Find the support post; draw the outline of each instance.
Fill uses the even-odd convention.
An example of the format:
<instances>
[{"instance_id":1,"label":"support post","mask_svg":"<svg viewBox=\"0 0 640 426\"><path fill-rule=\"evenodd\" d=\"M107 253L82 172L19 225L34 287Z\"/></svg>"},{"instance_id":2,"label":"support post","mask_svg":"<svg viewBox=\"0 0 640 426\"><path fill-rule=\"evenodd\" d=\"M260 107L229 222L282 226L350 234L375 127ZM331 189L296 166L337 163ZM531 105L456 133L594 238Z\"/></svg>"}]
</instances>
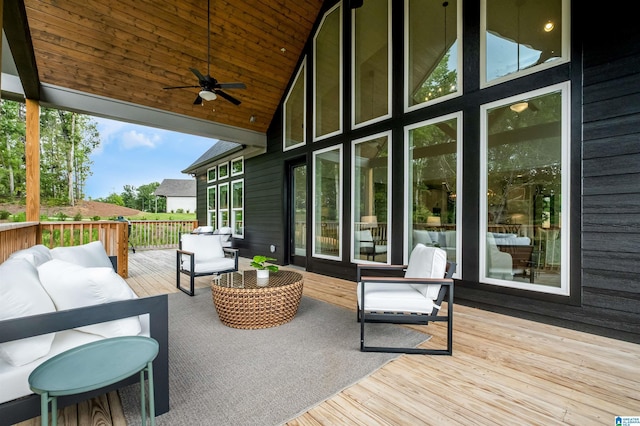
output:
<instances>
[{"instance_id":1,"label":"support post","mask_svg":"<svg viewBox=\"0 0 640 426\"><path fill-rule=\"evenodd\" d=\"M26 99L26 142L25 147L26 169L26 220L37 222L40 220L40 131L39 127L40 105L38 101L30 99Z\"/></svg>"}]
</instances>

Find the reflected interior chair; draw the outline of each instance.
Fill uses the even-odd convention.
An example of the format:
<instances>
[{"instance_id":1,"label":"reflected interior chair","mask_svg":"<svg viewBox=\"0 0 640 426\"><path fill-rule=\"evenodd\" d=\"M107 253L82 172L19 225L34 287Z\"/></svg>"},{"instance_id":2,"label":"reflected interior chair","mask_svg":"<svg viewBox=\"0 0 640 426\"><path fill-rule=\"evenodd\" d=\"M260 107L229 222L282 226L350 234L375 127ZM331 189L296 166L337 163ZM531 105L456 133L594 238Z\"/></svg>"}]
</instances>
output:
<instances>
[{"instance_id":1,"label":"reflected interior chair","mask_svg":"<svg viewBox=\"0 0 640 426\"><path fill-rule=\"evenodd\" d=\"M230 227L220 227L213 232L214 235L220 235L220 239L223 247L228 247L228 248L232 247L232 228Z\"/></svg>"},{"instance_id":2,"label":"reflected interior chair","mask_svg":"<svg viewBox=\"0 0 640 426\"><path fill-rule=\"evenodd\" d=\"M360 323L360 350L364 352L385 352L442 355L452 355L453 327L453 298L454 282L452 278L456 267L455 262L447 262L445 251L439 248L417 244L410 256L409 265L389 265L361 264L357 265L357 283L358 314L357 318ZM447 340L446 349L434 349L367 346L365 342L365 323L427 324L431 322L447 322ZM446 300L447 304L446 315L440 315L441 304Z\"/></svg>"},{"instance_id":3,"label":"reflected interior chair","mask_svg":"<svg viewBox=\"0 0 640 426\"><path fill-rule=\"evenodd\" d=\"M356 244L359 246L360 254L362 255L366 255L367 260L376 260L376 255L383 254L387 253L387 245L382 241L375 239L370 229L355 231Z\"/></svg>"},{"instance_id":4,"label":"reflected interior chair","mask_svg":"<svg viewBox=\"0 0 640 426\"><path fill-rule=\"evenodd\" d=\"M194 283L196 277L222 274L220 273L234 272L238 270L238 250L229 248L222 247L219 235L207 234L182 234L177 255L176 285L178 289L193 297L195 293ZM190 284L189 289L181 287L181 274L189 275L190 279Z\"/></svg>"},{"instance_id":5,"label":"reflected interior chair","mask_svg":"<svg viewBox=\"0 0 640 426\"><path fill-rule=\"evenodd\" d=\"M487 245L487 252L486 256L487 262L487 277L496 278L506 280L513 280L514 273L513 268L513 260L511 254L501 251L498 247L492 233L488 232L486 237Z\"/></svg>"}]
</instances>

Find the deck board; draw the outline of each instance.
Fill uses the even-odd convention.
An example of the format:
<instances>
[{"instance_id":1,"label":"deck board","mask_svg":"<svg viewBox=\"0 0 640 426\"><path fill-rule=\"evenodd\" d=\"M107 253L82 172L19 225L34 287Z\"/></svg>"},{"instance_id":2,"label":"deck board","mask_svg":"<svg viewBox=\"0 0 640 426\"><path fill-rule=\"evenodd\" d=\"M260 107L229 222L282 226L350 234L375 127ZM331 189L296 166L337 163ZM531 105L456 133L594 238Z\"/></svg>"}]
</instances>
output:
<instances>
[{"instance_id":1,"label":"deck board","mask_svg":"<svg viewBox=\"0 0 640 426\"><path fill-rule=\"evenodd\" d=\"M545 324L456 304L454 315L454 343L453 356L402 355L372 374L287 423L287 426L311 426L333 424L366 425L429 424L435 425L462 424L488 425L509 424L553 425L557 424L592 425L612 424L615 415L640 415L640 345ZM143 296L175 292L175 250L139 250L129 256L129 284L138 295ZM77 416L77 425L111 424L115 426L126 425L117 393L113 392L106 397L96 399L64 413L64 425L75 426L73 416ZM355 283L302 271L305 278L304 295L354 310L354 327L357 327L355 311ZM444 324L411 327L431 334L432 338L420 346L429 347L445 344L446 328ZM210 278L202 276L196 280L196 291L209 286ZM249 269L249 261L241 258L240 269ZM40 418L20 424L24 426L38 423Z\"/></svg>"}]
</instances>

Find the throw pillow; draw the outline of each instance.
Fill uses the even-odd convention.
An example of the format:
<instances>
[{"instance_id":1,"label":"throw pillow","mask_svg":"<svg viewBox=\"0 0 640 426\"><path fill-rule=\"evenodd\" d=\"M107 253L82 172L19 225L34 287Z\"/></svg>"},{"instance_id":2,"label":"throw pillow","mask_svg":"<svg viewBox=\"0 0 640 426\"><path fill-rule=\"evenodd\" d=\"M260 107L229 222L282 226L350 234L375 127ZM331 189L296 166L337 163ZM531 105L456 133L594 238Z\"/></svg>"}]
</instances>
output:
<instances>
[{"instance_id":1,"label":"throw pillow","mask_svg":"<svg viewBox=\"0 0 640 426\"><path fill-rule=\"evenodd\" d=\"M137 297L130 288L124 279L117 274L111 267L95 267L89 268L61 260L55 259L40 266L38 271L42 285L53 301L58 310L64 310L135 298ZM114 337L140 334L141 328L139 318L138 316L79 327L78 330L107 337Z\"/></svg>"},{"instance_id":2,"label":"throw pillow","mask_svg":"<svg viewBox=\"0 0 640 426\"><path fill-rule=\"evenodd\" d=\"M49 248L45 246L40 244L41 245L35 245L29 248L17 251L11 254L10 258L24 258L28 260L32 263L37 267L44 263L49 261L52 259L51 252Z\"/></svg>"},{"instance_id":3,"label":"throw pillow","mask_svg":"<svg viewBox=\"0 0 640 426\"><path fill-rule=\"evenodd\" d=\"M46 313L55 312L55 306L41 285L36 267L28 260L24 258L10 258L0 265L0 320L10 319ZM19 366L27 364L49 353L55 334L51 333L8 342L0 344L0 358L14 366Z\"/></svg>"},{"instance_id":4,"label":"throw pillow","mask_svg":"<svg viewBox=\"0 0 640 426\"><path fill-rule=\"evenodd\" d=\"M58 247L50 250L52 258L65 261L86 267L106 267L113 268L112 264L107 254L101 241L94 241L89 243L77 246L63 247Z\"/></svg>"}]
</instances>

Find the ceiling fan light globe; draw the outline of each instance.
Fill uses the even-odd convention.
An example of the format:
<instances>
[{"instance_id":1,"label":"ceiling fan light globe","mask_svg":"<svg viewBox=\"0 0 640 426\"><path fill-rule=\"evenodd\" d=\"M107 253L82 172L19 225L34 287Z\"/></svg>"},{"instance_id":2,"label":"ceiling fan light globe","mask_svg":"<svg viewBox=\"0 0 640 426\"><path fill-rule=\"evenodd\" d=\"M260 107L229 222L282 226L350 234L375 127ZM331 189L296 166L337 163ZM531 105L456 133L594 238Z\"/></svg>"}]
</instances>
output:
<instances>
[{"instance_id":1,"label":"ceiling fan light globe","mask_svg":"<svg viewBox=\"0 0 640 426\"><path fill-rule=\"evenodd\" d=\"M214 92L205 90L203 90L199 92L199 96L204 100L208 101L212 101L216 99L218 97L217 96Z\"/></svg>"}]
</instances>

